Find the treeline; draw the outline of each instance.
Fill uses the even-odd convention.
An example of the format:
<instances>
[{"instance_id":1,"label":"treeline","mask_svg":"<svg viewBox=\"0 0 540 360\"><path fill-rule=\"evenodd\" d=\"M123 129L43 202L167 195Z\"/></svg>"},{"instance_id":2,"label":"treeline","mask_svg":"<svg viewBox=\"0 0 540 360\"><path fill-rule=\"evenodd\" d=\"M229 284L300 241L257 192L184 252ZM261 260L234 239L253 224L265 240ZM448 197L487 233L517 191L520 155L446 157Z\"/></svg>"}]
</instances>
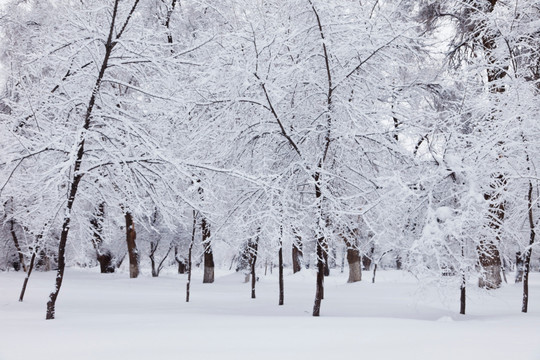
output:
<instances>
[{"instance_id":1,"label":"treeline","mask_svg":"<svg viewBox=\"0 0 540 360\"><path fill-rule=\"evenodd\" d=\"M26 286L33 267L55 268L58 273L47 307L47 319L53 319L66 265L99 267L104 274L128 263L130 276L137 277L144 261L156 277L164 267L175 263L180 273L188 272L187 301L193 264L204 266L204 282L213 283L215 266L234 267L252 275L252 294L255 298L256 269L264 263L278 266L281 305L285 302L283 268L290 265L296 272L307 265L318 270L313 315L318 317L324 293L324 277L336 261L348 260L349 282L361 281L361 267L375 269L385 259L425 280L440 282L461 292L461 313L465 313L466 286L476 277L485 289L499 288L508 269L517 264L524 279L523 313L528 309L528 279L539 216L539 159L540 1L455 0L400 2L375 0L326 2L313 0L189 2L177 0L25 1L11 0L3 7L1 62L5 73L0 101L0 170L1 266L27 271Z\"/></svg>"}]
</instances>

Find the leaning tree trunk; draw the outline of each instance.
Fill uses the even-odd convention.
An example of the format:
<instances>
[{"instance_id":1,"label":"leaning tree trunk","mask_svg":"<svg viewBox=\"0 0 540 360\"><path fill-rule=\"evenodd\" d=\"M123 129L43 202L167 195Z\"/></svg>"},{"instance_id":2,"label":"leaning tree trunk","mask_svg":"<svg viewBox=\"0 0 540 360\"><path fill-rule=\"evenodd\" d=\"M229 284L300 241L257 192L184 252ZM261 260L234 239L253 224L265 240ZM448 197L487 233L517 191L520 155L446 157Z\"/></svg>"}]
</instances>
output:
<instances>
[{"instance_id":1,"label":"leaning tree trunk","mask_svg":"<svg viewBox=\"0 0 540 360\"><path fill-rule=\"evenodd\" d=\"M69 186L69 193L65 210L60 239L58 253L58 269L55 281L55 289L49 296L49 300L47 303L46 319L55 319L55 305L62 284L65 268L65 250L70 227L73 206L77 193L79 184L82 178L81 165L85 153L84 149L85 147L86 133L90 127L92 114L102 81L113 49L127 25L139 1L136 0L134 5L120 32L116 33L116 38L112 38L116 32L115 25L118 10L119 0L115 0L113 10L111 16L111 20L107 40L105 44L105 51L102 64L92 91L84 119L83 130L77 146L77 152L71 174L72 176Z\"/></svg>"},{"instance_id":2,"label":"leaning tree trunk","mask_svg":"<svg viewBox=\"0 0 540 360\"><path fill-rule=\"evenodd\" d=\"M157 243L153 242L150 242L150 251L149 256L151 263L151 273L152 277L157 277L159 276L159 272L157 270L155 258L155 251L156 253L158 247Z\"/></svg>"},{"instance_id":3,"label":"leaning tree trunk","mask_svg":"<svg viewBox=\"0 0 540 360\"><path fill-rule=\"evenodd\" d=\"M202 237L202 241L204 249L204 268L203 283L214 283L214 266L215 268L212 249L210 239L210 230L208 222L207 224L207 220L203 215L201 222Z\"/></svg>"},{"instance_id":4,"label":"leaning tree trunk","mask_svg":"<svg viewBox=\"0 0 540 360\"><path fill-rule=\"evenodd\" d=\"M29 267L26 276L24 280L19 299L19 302L22 302L24 298L25 293L30 276L34 267L37 250L37 248L32 254Z\"/></svg>"},{"instance_id":5,"label":"leaning tree trunk","mask_svg":"<svg viewBox=\"0 0 540 360\"><path fill-rule=\"evenodd\" d=\"M134 225L133 220L132 214L128 211L126 211L125 216L126 238L128 253L129 262L130 278L137 278L139 274L139 257L138 250L136 244L136 233Z\"/></svg>"},{"instance_id":6,"label":"leaning tree trunk","mask_svg":"<svg viewBox=\"0 0 540 360\"><path fill-rule=\"evenodd\" d=\"M528 215L530 231L530 238L529 245L525 253L524 265L523 286L523 291L522 312L525 313L528 311L528 299L529 295L528 286L532 248L534 244L535 240L535 225L533 213L533 187L532 182L529 182L528 203Z\"/></svg>"}]
</instances>

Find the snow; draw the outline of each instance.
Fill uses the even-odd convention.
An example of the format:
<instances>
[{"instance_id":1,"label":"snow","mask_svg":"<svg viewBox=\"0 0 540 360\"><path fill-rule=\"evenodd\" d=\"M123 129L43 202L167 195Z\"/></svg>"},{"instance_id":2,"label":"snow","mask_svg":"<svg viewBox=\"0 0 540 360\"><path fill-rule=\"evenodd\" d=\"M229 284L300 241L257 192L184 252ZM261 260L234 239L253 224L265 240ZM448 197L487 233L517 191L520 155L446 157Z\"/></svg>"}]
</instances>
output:
<instances>
[{"instance_id":1,"label":"snow","mask_svg":"<svg viewBox=\"0 0 540 360\"><path fill-rule=\"evenodd\" d=\"M146 359L338 359L344 356L374 359L540 359L540 273L531 274L529 314L520 313L521 285L507 284L492 293L477 289L471 284L468 290L468 315L458 315L458 290L449 294L429 286L420 286L413 277L399 271L377 271L377 283L346 284L347 276L336 271L325 281L326 288L320 318L311 317L315 284L314 273L306 269L294 275L287 271L285 279L285 306L278 307L277 271L267 277L261 272L257 288L257 300L250 299L250 285L243 282L243 274L217 271L215 284L202 284L202 273L195 272L190 303L185 303L185 276L174 274L170 268L159 278L143 277L128 280L126 273L100 275L96 270L67 269L66 276L57 304L57 320L44 321L46 299L53 286L54 272L32 274L24 303L16 302L24 273L0 273L0 360L29 359Z\"/></svg>"},{"instance_id":2,"label":"snow","mask_svg":"<svg viewBox=\"0 0 540 360\"><path fill-rule=\"evenodd\" d=\"M454 211L452 208L445 206L441 206L443 207L438 207L436 210L436 214L437 220L443 222L449 219L451 219L454 213Z\"/></svg>"}]
</instances>

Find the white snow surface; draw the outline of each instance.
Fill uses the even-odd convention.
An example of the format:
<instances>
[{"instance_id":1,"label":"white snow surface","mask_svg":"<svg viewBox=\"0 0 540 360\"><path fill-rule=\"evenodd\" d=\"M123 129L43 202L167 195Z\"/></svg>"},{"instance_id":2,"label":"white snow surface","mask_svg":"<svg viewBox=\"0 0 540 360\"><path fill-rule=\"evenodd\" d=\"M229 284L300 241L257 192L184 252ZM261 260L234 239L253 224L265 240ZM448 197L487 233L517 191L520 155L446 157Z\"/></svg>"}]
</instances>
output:
<instances>
[{"instance_id":1,"label":"white snow surface","mask_svg":"<svg viewBox=\"0 0 540 360\"><path fill-rule=\"evenodd\" d=\"M371 274L364 273L365 282L346 284L347 276L336 271L325 281L325 294L319 319L311 316L315 286L315 273L307 269L294 275L287 271L285 278L285 306L278 306L277 271L264 277L262 272L257 287L257 299L250 299L250 285L243 282L243 275L225 271L217 272L215 284L201 284L202 273L194 273L190 303L185 302L185 276L172 273L172 269L158 278L143 276L137 279L128 279L125 273L101 275L95 270L68 269L57 305L57 319L44 321L46 299L53 286L54 272L32 274L24 303L17 301L24 274L12 272L0 273L0 360L53 359L57 360L108 359L152 360L157 359L339 359L345 356L361 359L461 359L540 359L540 273L531 274L529 314L520 313L522 288L520 284L505 284L501 289L488 292L469 286L467 316L459 315L459 289L450 293L439 289L435 285L420 286L413 277L402 271L378 271L376 284L370 284Z\"/></svg>"}]
</instances>

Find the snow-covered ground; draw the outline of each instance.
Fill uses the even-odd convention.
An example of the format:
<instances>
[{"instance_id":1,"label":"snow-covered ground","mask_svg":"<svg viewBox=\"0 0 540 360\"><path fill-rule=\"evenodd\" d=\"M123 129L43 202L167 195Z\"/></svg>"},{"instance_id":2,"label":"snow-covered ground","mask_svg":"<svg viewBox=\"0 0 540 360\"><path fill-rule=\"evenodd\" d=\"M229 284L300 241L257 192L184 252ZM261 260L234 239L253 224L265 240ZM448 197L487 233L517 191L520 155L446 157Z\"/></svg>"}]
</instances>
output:
<instances>
[{"instance_id":1,"label":"snow-covered ground","mask_svg":"<svg viewBox=\"0 0 540 360\"><path fill-rule=\"evenodd\" d=\"M44 321L46 299L53 285L54 273L33 273L24 303L16 302L24 274L12 272L0 274L0 360L53 359L57 360L108 359L150 360L159 359L318 359L333 360L346 356L358 359L479 359L540 359L540 274L532 273L529 314L521 314L521 286L512 284L490 293L470 288L468 296L468 315L458 315L458 290L446 294L430 287L420 287L411 276L399 271L379 271L376 285L366 282L346 285L346 274L335 273L325 280L326 289L320 318L311 317L314 292L314 273L307 271L285 277L285 306L278 306L277 274L260 277L257 287L257 300L250 299L250 285L243 283L243 275L229 272L217 272L215 284L201 284L201 274L195 273L190 304L185 302L185 276L167 273L158 278L144 276L137 279L128 279L126 274L101 275L95 270L68 269L57 306L57 320Z\"/></svg>"}]
</instances>

